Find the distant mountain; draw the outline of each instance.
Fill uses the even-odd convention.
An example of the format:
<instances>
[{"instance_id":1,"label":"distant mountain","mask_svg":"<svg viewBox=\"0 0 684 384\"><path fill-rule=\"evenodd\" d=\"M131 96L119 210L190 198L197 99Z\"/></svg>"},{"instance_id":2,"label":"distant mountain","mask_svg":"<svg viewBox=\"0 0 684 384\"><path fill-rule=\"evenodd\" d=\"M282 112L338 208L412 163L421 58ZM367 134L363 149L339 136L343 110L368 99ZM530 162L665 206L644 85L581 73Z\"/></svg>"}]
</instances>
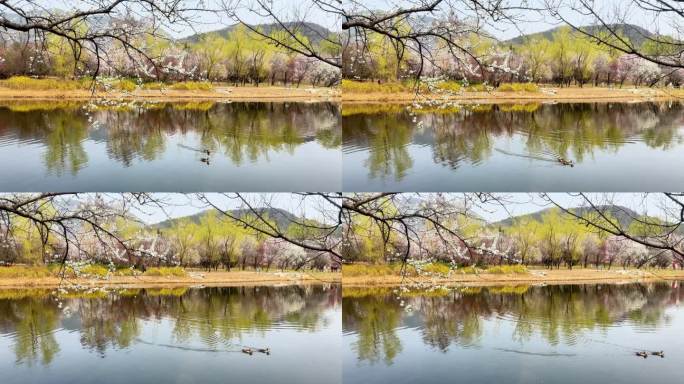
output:
<instances>
[{"instance_id":1,"label":"distant mountain","mask_svg":"<svg viewBox=\"0 0 684 384\"><path fill-rule=\"evenodd\" d=\"M630 39L631 42L637 46L640 46L646 39L655 37L655 35L644 28L631 24L610 24L609 27L613 30L617 31ZM504 43L515 45L521 44L530 39L539 38L545 38L551 41L554 41L554 34L562 27L557 27L547 31L533 34L524 35L505 41ZM605 29L605 26L595 25L590 26L585 26L580 28L591 34L596 34Z\"/></svg>"},{"instance_id":2,"label":"distant mountain","mask_svg":"<svg viewBox=\"0 0 684 384\"><path fill-rule=\"evenodd\" d=\"M302 220L295 215L285 210L277 208L258 208L257 211L261 214L265 214L278 225L278 228L282 229L286 229L294 220ZM152 228L167 229L173 227L178 221L188 219L195 223L199 223L204 216L215 210L209 209L193 215L187 216L166 220L151 226ZM242 217L251 214L251 211L247 209L240 209L236 210L231 210L227 212L236 217ZM220 212L216 217L221 217Z\"/></svg>"},{"instance_id":3,"label":"distant mountain","mask_svg":"<svg viewBox=\"0 0 684 384\"><path fill-rule=\"evenodd\" d=\"M288 22L282 24L289 30L296 31L307 37L311 43L317 44L323 39L328 37L332 32L319 24L307 22ZM200 40L204 36L210 34L218 34L224 37L228 36L239 24L235 24L225 28L213 31L196 34L179 40L181 42L185 42L194 43ZM270 34L274 31L284 30L280 25L273 23L270 24L260 24L253 26L261 29L264 34Z\"/></svg>"},{"instance_id":4,"label":"distant mountain","mask_svg":"<svg viewBox=\"0 0 684 384\"><path fill-rule=\"evenodd\" d=\"M632 218L640 216L637 212L625 207L614 205L603 205L596 207L599 209L610 214L612 217L616 218L622 227L627 227L631 224ZM542 221L542 217L554 208L548 208L537 212L529 214L517 216L496 222L490 225L497 227L507 227L513 225L514 221L525 220L533 220L541 222ZM584 207L571 209L573 212L579 215L587 215L595 212L592 208Z\"/></svg>"}]
</instances>

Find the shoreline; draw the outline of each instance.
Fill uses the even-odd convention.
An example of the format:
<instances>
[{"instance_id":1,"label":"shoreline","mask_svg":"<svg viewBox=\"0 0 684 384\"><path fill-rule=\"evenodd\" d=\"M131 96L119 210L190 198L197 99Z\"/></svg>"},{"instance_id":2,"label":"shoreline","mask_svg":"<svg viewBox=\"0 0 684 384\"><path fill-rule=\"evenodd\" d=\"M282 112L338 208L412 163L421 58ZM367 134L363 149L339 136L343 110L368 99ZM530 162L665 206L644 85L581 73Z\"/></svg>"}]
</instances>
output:
<instances>
[{"instance_id":1,"label":"shoreline","mask_svg":"<svg viewBox=\"0 0 684 384\"><path fill-rule=\"evenodd\" d=\"M117 288L146 288L170 286L178 287L201 286L219 287L224 286L252 286L291 285L341 283L341 273L325 272L255 272L249 271L227 272L213 272L189 271L185 277L171 276L167 277L161 276L112 276L108 279L89 279L85 278L63 279L56 277L30 278L0 278L0 289L45 288L67 287L71 286Z\"/></svg>"},{"instance_id":2,"label":"shoreline","mask_svg":"<svg viewBox=\"0 0 684 384\"><path fill-rule=\"evenodd\" d=\"M469 286L535 285L543 284L550 285L577 284L649 282L684 280L684 271L678 270L651 271L647 270L596 270L584 269L562 270L530 269L528 273L495 274L491 273L469 274L457 274L446 277L403 277L399 275L367 276L342 276L342 283L344 287L372 287L397 286L406 283L418 283L438 285L456 286L460 285Z\"/></svg>"},{"instance_id":3,"label":"shoreline","mask_svg":"<svg viewBox=\"0 0 684 384\"><path fill-rule=\"evenodd\" d=\"M592 87L582 88L569 88L543 87L541 92L505 92L501 91L481 92L465 92L455 95L432 93L422 93L418 95L414 92L398 92L394 93L342 91L341 102L350 104L379 102L402 103L408 103L418 100L431 101L435 100L440 101L460 102L470 104L491 104L543 102L552 103L581 103L604 102L636 102L659 101L684 101L684 89L628 88L596 88Z\"/></svg>"},{"instance_id":4,"label":"shoreline","mask_svg":"<svg viewBox=\"0 0 684 384\"><path fill-rule=\"evenodd\" d=\"M112 91L108 92L92 92L88 90L20 90L5 88L0 88L0 100L10 100L15 101L24 100L28 101L35 100L86 100L94 98L133 100L174 101L192 100L241 101L283 101L304 102L339 101L340 92L339 88L309 87L294 88L282 87L235 87L217 86L212 91L192 90L138 90L131 92Z\"/></svg>"}]
</instances>

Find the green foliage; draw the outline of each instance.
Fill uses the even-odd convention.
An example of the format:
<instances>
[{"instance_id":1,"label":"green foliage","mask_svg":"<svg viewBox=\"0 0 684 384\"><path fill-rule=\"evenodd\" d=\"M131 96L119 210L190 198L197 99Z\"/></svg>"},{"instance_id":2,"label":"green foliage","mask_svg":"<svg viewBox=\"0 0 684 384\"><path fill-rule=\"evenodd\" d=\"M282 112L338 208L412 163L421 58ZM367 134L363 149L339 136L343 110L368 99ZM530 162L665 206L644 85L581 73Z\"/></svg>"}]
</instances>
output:
<instances>
[{"instance_id":1,"label":"green foliage","mask_svg":"<svg viewBox=\"0 0 684 384\"><path fill-rule=\"evenodd\" d=\"M119 276L133 276L139 271L134 270L131 268L127 268L123 267L125 268L117 268L115 272L114 271L114 275Z\"/></svg>"},{"instance_id":2,"label":"green foliage","mask_svg":"<svg viewBox=\"0 0 684 384\"><path fill-rule=\"evenodd\" d=\"M0 87L18 90L88 90L92 83L90 79L73 80L50 78L43 78L41 79L24 76L14 76L5 80L0 80Z\"/></svg>"},{"instance_id":3,"label":"green foliage","mask_svg":"<svg viewBox=\"0 0 684 384\"><path fill-rule=\"evenodd\" d=\"M463 88L462 84L460 82L452 81L445 81L437 84L436 87L439 89L452 92L458 92L462 90Z\"/></svg>"},{"instance_id":4,"label":"green foliage","mask_svg":"<svg viewBox=\"0 0 684 384\"><path fill-rule=\"evenodd\" d=\"M114 88L118 90L129 92L133 92L137 89L137 85L134 81L127 79L120 79L122 80L117 80L114 84Z\"/></svg>"},{"instance_id":5,"label":"green foliage","mask_svg":"<svg viewBox=\"0 0 684 384\"><path fill-rule=\"evenodd\" d=\"M348 276L352 277L357 276L367 276L376 277L401 274L401 264L397 263L392 264L382 264L378 265L366 264L346 264L342 266L342 272L343 276Z\"/></svg>"},{"instance_id":6,"label":"green foliage","mask_svg":"<svg viewBox=\"0 0 684 384\"><path fill-rule=\"evenodd\" d=\"M187 81L185 82L181 82L175 83L170 85L170 88L174 90L179 90L200 91L209 91L213 90L213 86L210 82L202 81Z\"/></svg>"},{"instance_id":7,"label":"green foliage","mask_svg":"<svg viewBox=\"0 0 684 384\"><path fill-rule=\"evenodd\" d=\"M489 90L486 84L473 84L466 87L466 91L469 92L486 92Z\"/></svg>"},{"instance_id":8,"label":"green foliage","mask_svg":"<svg viewBox=\"0 0 684 384\"><path fill-rule=\"evenodd\" d=\"M19 90L90 90L93 84L91 79L86 78L78 80L72 80L52 78L34 78L23 76L15 76L5 80L0 80L0 87ZM207 91L213 90L213 85L205 81L187 81L183 82L179 82L168 85L168 88L176 90L188 90L192 91L196 90ZM111 88L120 91L133 92L139 87L132 79L119 79L111 82ZM156 82L142 84L142 89L151 90L160 90L167 86L162 83ZM99 85L97 89L103 89Z\"/></svg>"},{"instance_id":9,"label":"green foliage","mask_svg":"<svg viewBox=\"0 0 684 384\"><path fill-rule=\"evenodd\" d=\"M436 262L438 263L432 263L425 265L422 269L423 271L436 274L447 275L451 271L451 267L448 264L440 262Z\"/></svg>"},{"instance_id":10,"label":"green foliage","mask_svg":"<svg viewBox=\"0 0 684 384\"><path fill-rule=\"evenodd\" d=\"M493 266L486 269L486 273L499 274L524 274L528 273L528 268L523 265L519 265L505 265Z\"/></svg>"},{"instance_id":11,"label":"green foliage","mask_svg":"<svg viewBox=\"0 0 684 384\"><path fill-rule=\"evenodd\" d=\"M142 89L147 90L161 90L166 89L167 85L161 82L150 82L142 84Z\"/></svg>"},{"instance_id":12,"label":"green foliage","mask_svg":"<svg viewBox=\"0 0 684 384\"><path fill-rule=\"evenodd\" d=\"M408 92L412 90L412 88L403 83L391 82L379 84L375 82L362 82L343 79L342 82L342 92L369 93L391 93Z\"/></svg>"},{"instance_id":13,"label":"green foliage","mask_svg":"<svg viewBox=\"0 0 684 384\"><path fill-rule=\"evenodd\" d=\"M172 277L185 277L186 273L185 269L181 267L152 267L147 269L144 273L145 276Z\"/></svg>"},{"instance_id":14,"label":"green foliage","mask_svg":"<svg viewBox=\"0 0 684 384\"><path fill-rule=\"evenodd\" d=\"M46 267L42 266L0 266L0 278L42 278L49 277L53 276L52 272Z\"/></svg>"},{"instance_id":15,"label":"green foliage","mask_svg":"<svg viewBox=\"0 0 684 384\"><path fill-rule=\"evenodd\" d=\"M530 83L506 83L499 86L496 90L503 92L527 92L534 93L539 92L539 88L536 84Z\"/></svg>"},{"instance_id":16,"label":"green foliage","mask_svg":"<svg viewBox=\"0 0 684 384\"><path fill-rule=\"evenodd\" d=\"M481 270L474 266L464 266L466 267L459 268L458 267L457 272L464 274L477 274L481 272Z\"/></svg>"},{"instance_id":17,"label":"green foliage","mask_svg":"<svg viewBox=\"0 0 684 384\"><path fill-rule=\"evenodd\" d=\"M86 266L81 269L81 273L82 273L88 276L97 277L101 278L105 277L109 274L109 270L107 267L100 265L96 264L92 264Z\"/></svg>"}]
</instances>

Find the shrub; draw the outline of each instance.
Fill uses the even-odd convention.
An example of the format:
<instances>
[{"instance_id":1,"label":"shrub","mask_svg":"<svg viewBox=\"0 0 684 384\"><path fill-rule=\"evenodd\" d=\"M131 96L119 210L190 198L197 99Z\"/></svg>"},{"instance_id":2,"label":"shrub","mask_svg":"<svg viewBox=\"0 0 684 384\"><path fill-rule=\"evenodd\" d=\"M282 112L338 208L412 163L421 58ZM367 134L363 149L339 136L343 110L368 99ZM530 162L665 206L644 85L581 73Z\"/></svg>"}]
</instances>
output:
<instances>
[{"instance_id":1,"label":"shrub","mask_svg":"<svg viewBox=\"0 0 684 384\"><path fill-rule=\"evenodd\" d=\"M489 267L487 270L488 273L499 274L523 274L528 272L527 268L523 265L505 265Z\"/></svg>"},{"instance_id":2,"label":"shrub","mask_svg":"<svg viewBox=\"0 0 684 384\"><path fill-rule=\"evenodd\" d=\"M452 81L445 81L447 82L442 82L438 84L437 83L437 88L448 91L453 92L457 92L461 91L463 87L462 87L461 83Z\"/></svg>"},{"instance_id":3,"label":"shrub","mask_svg":"<svg viewBox=\"0 0 684 384\"><path fill-rule=\"evenodd\" d=\"M539 88L536 84L532 83L506 83L499 86L497 90L503 92L538 92Z\"/></svg>"},{"instance_id":4,"label":"shrub","mask_svg":"<svg viewBox=\"0 0 684 384\"><path fill-rule=\"evenodd\" d=\"M91 83L89 79L74 80L47 78L43 78L41 79L24 76L14 76L8 79L0 81L0 85L5 88L25 90L66 90L89 89Z\"/></svg>"},{"instance_id":5,"label":"shrub","mask_svg":"<svg viewBox=\"0 0 684 384\"><path fill-rule=\"evenodd\" d=\"M201 90L206 91L213 90L213 85L209 82L204 81L200 82L194 81L188 81L186 82L181 82L172 84L169 88L176 90Z\"/></svg>"},{"instance_id":6,"label":"shrub","mask_svg":"<svg viewBox=\"0 0 684 384\"><path fill-rule=\"evenodd\" d=\"M147 83L143 84L142 88L148 90L161 90L165 88L165 86L163 83L159 82L155 82L151 83Z\"/></svg>"},{"instance_id":7,"label":"shrub","mask_svg":"<svg viewBox=\"0 0 684 384\"><path fill-rule=\"evenodd\" d=\"M488 91L487 86L484 84L475 84L468 86L466 89L466 91L471 92L483 92Z\"/></svg>"},{"instance_id":8,"label":"shrub","mask_svg":"<svg viewBox=\"0 0 684 384\"><path fill-rule=\"evenodd\" d=\"M342 272L344 276L378 276L395 275L400 273L401 269L401 264L397 263L398 264L385 264L381 265L365 264L353 264L343 265Z\"/></svg>"},{"instance_id":9,"label":"shrub","mask_svg":"<svg viewBox=\"0 0 684 384\"><path fill-rule=\"evenodd\" d=\"M393 82L383 83L379 84L375 82L366 82L347 80L342 80L342 88L343 92L372 93L392 93L408 91L413 88L407 84Z\"/></svg>"},{"instance_id":10,"label":"shrub","mask_svg":"<svg viewBox=\"0 0 684 384\"><path fill-rule=\"evenodd\" d=\"M114 88L122 91L131 92L136 90L137 88L137 84L133 81L129 79L121 79L123 80L119 80L114 83Z\"/></svg>"},{"instance_id":11,"label":"shrub","mask_svg":"<svg viewBox=\"0 0 684 384\"><path fill-rule=\"evenodd\" d=\"M449 265L448 265L444 263L432 263L424 266L422 269L427 272L441 274L445 275L449 273L451 269L450 269Z\"/></svg>"},{"instance_id":12,"label":"shrub","mask_svg":"<svg viewBox=\"0 0 684 384\"><path fill-rule=\"evenodd\" d=\"M2 266L0 269L0 278L40 278L49 277L53 275L50 270L46 267L40 266Z\"/></svg>"},{"instance_id":13,"label":"shrub","mask_svg":"<svg viewBox=\"0 0 684 384\"><path fill-rule=\"evenodd\" d=\"M458 269L456 270L459 272L463 274L475 274L479 273L479 271L477 267L471 266L466 266Z\"/></svg>"},{"instance_id":14,"label":"shrub","mask_svg":"<svg viewBox=\"0 0 684 384\"><path fill-rule=\"evenodd\" d=\"M144 272L144 276L154 276L169 277L173 276L178 277L186 277L186 271L181 267L151 267L153 268L148 268L146 272Z\"/></svg>"},{"instance_id":15,"label":"shrub","mask_svg":"<svg viewBox=\"0 0 684 384\"><path fill-rule=\"evenodd\" d=\"M135 271L133 269L129 268L117 268L116 272L115 270L115 275L120 276L133 276L135 275Z\"/></svg>"},{"instance_id":16,"label":"shrub","mask_svg":"<svg viewBox=\"0 0 684 384\"><path fill-rule=\"evenodd\" d=\"M85 266L81 269L81 273L87 275L87 276L106 277L109 273L109 269L106 267L102 265L96 264L93 264Z\"/></svg>"}]
</instances>

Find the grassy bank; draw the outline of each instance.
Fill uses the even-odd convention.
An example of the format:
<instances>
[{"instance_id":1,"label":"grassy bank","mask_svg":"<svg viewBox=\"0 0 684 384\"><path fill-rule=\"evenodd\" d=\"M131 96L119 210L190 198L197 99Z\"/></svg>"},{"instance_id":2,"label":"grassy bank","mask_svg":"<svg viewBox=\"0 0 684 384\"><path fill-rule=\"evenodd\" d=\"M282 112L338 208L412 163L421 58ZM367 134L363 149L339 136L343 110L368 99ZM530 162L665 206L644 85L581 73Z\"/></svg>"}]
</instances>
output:
<instances>
[{"instance_id":1,"label":"grassy bank","mask_svg":"<svg viewBox=\"0 0 684 384\"><path fill-rule=\"evenodd\" d=\"M347 93L384 93L389 94L411 92L432 92L436 94L462 92L466 93L479 92L490 92L494 91L503 92L515 92L536 93L540 92L540 88L537 84L529 83L504 83L497 87L493 87L482 84L465 85L459 82L453 81L447 81L439 82L429 85L412 81L390 83L363 82L359 81L343 80L342 85L343 92Z\"/></svg>"},{"instance_id":2,"label":"grassy bank","mask_svg":"<svg viewBox=\"0 0 684 384\"><path fill-rule=\"evenodd\" d=\"M104 80L95 84L89 79L72 80L47 78L39 79L24 77L14 77L6 80L0 80L0 99L82 99L96 97L123 99L146 99L163 100L196 99L239 100L251 101L264 100L276 101L281 100L303 100L333 99L339 96L339 90L335 88L320 88L303 85L299 88L291 87L262 85L258 87L252 86L243 86L237 87L227 84L190 81L164 84L160 83L149 83L139 84L129 79Z\"/></svg>"},{"instance_id":3,"label":"grassy bank","mask_svg":"<svg viewBox=\"0 0 684 384\"><path fill-rule=\"evenodd\" d=\"M400 264L393 265L344 265L342 282L346 286L372 286L397 285L406 282L425 282L437 284L499 285L514 284L536 284L540 283L557 284L580 282L598 282L611 281L616 282L684 279L684 271L680 270L623 269L615 268L610 270L583 268L550 270L539 267L507 266L492 266L488 268L465 267L454 270L449 270L448 266L439 264L428 265L422 268L424 273L418 274L414 267L408 266L402 276Z\"/></svg>"},{"instance_id":4,"label":"grassy bank","mask_svg":"<svg viewBox=\"0 0 684 384\"><path fill-rule=\"evenodd\" d=\"M481 84L465 86L455 82L449 82L437 83L430 87L424 85L416 86L414 82L377 84L372 82L359 82L344 80L342 84L342 102L408 102L417 99L427 99L450 100L468 103L530 102L532 101L551 102L634 101L659 100L671 100L684 99L684 90L664 88L632 87L615 88L586 86L582 88L576 87L560 88L554 85L541 85L526 83L505 83L496 88L486 86Z\"/></svg>"},{"instance_id":5,"label":"grassy bank","mask_svg":"<svg viewBox=\"0 0 684 384\"><path fill-rule=\"evenodd\" d=\"M60 277L60 269L58 265L45 267L41 266L37 267L24 266L0 267L0 287L11 287L15 288L30 287L53 287L62 284L73 284L99 286L133 286L138 287L162 285L212 285L212 286L241 284L282 284L328 282L339 282L341 278L341 273L287 271L283 272L275 271L264 272L246 271L207 271L172 267L149 268L143 273L129 269L119 269L112 271L103 266L97 265L92 265L81 268L78 275L68 268L64 270L64 278Z\"/></svg>"},{"instance_id":6,"label":"grassy bank","mask_svg":"<svg viewBox=\"0 0 684 384\"><path fill-rule=\"evenodd\" d=\"M445 107L428 105L417 108L412 108L410 103L400 102L383 103L379 102L361 103L344 103L342 110L342 116L352 116L358 114L384 114L404 113L409 107L414 115L419 115L430 114L445 115L462 112L470 112L485 113L492 112L495 106L498 111L505 112L534 112L542 106L542 103L531 101L515 104L501 101L500 103L490 103L453 105Z\"/></svg>"}]
</instances>

